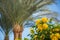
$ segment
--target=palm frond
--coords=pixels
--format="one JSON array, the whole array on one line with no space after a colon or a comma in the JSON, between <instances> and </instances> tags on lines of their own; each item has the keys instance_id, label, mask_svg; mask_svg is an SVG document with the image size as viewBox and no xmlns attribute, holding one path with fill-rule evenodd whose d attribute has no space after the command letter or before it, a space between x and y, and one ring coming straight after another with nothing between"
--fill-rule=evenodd
<instances>
[{"instance_id":1,"label":"palm frond","mask_svg":"<svg viewBox=\"0 0 60 40\"><path fill-rule=\"evenodd\" d=\"M58 13L56 12L51 11L51 10L46 9L42 9L38 11L37 10L35 14L37 15L33 16L35 15L31 15L28 19L29 20L34 20L42 17L46 17L45 16L49 18L53 18L51 17L57 18L58 17ZM37 14L37 12L38 12L38 13Z\"/></svg>"}]
</instances>

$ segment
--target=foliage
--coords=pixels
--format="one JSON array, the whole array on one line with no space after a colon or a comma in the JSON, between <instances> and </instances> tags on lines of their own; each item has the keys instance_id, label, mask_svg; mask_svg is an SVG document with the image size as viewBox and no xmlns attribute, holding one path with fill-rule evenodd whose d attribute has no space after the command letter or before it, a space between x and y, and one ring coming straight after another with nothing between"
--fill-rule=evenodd
<instances>
[{"instance_id":1,"label":"foliage","mask_svg":"<svg viewBox=\"0 0 60 40\"><path fill-rule=\"evenodd\" d=\"M59 24L54 23L56 22L51 19L53 18L49 19L46 17L42 17L41 19L37 19L35 22L35 25L34 26L30 28L30 32L29 37L30 35L30 40L60 40L60 24L58 23Z\"/></svg>"},{"instance_id":2,"label":"foliage","mask_svg":"<svg viewBox=\"0 0 60 40\"><path fill-rule=\"evenodd\" d=\"M30 40L28 38L24 38L24 40Z\"/></svg>"}]
</instances>

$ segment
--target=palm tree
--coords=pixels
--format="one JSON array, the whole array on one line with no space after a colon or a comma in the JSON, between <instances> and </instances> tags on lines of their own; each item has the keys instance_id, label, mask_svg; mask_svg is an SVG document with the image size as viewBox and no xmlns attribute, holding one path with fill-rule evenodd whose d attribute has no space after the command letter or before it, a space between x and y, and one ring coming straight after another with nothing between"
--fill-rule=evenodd
<instances>
[{"instance_id":1,"label":"palm tree","mask_svg":"<svg viewBox=\"0 0 60 40\"><path fill-rule=\"evenodd\" d=\"M23 30L23 25L22 25L25 20L31 15L32 15L32 13L39 9L42 10L39 8L41 8L47 5L48 4L50 4L54 1L52 0L0 0L0 12L3 12L1 14L2 16L0 20L1 26L3 29L6 35L5 36L5 40L6 40L10 39L8 38L8 34L11 29L13 29L14 35L14 40L18 38L21 38Z\"/></svg>"}]
</instances>

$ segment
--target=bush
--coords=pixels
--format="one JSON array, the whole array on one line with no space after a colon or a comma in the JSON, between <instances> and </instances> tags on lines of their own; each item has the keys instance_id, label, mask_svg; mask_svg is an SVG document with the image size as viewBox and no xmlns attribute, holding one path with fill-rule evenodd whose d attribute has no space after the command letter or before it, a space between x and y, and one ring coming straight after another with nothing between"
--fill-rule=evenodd
<instances>
[{"instance_id":1,"label":"bush","mask_svg":"<svg viewBox=\"0 0 60 40\"><path fill-rule=\"evenodd\" d=\"M52 19L49 19L45 17L44 18L38 19L35 21L35 25L34 26L30 28L30 32L29 37L30 35L30 40L59 40L60 38L60 24L58 23L56 24L55 22L54 24Z\"/></svg>"}]
</instances>

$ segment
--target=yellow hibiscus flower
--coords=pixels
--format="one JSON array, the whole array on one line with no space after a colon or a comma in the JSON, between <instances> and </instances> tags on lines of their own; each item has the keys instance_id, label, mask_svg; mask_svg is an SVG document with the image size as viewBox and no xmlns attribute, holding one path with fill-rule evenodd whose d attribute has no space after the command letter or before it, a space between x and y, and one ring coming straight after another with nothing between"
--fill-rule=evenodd
<instances>
[{"instance_id":1,"label":"yellow hibiscus flower","mask_svg":"<svg viewBox=\"0 0 60 40\"><path fill-rule=\"evenodd\" d=\"M42 31L43 30L42 25L43 24L40 24L37 26L38 30Z\"/></svg>"},{"instance_id":2,"label":"yellow hibiscus flower","mask_svg":"<svg viewBox=\"0 0 60 40\"><path fill-rule=\"evenodd\" d=\"M43 25L43 29L47 29L48 27L48 26L45 22Z\"/></svg>"},{"instance_id":3,"label":"yellow hibiscus flower","mask_svg":"<svg viewBox=\"0 0 60 40\"><path fill-rule=\"evenodd\" d=\"M40 19L38 19L35 21L35 22L37 26L40 22Z\"/></svg>"},{"instance_id":4,"label":"yellow hibiscus flower","mask_svg":"<svg viewBox=\"0 0 60 40\"><path fill-rule=\"evenodd\" d=\"M42 22L45 22L43 23L48 22L48 20L45 16L43 19L42 17Z\"/></svg>"},{"instance_id":5,"label":"yellow hibiscus flower","mask_svg":"<svg viewBox=\"0 0 60 40\"><path fill-rule=\"evenodd\" d=\"M56 38L60 38L60 34L58 33L54 34L58 37Z\"/></svg>"},{"instance_id":6,"label":"yellow hibiscus flower","mask_svg":"<svg viewBox=\"0 0 60 40\"><path fill-rule=\"evenodd\" d=\"M50 40L58 40L58 38L56 37L54 37Z\"/></svg>"},{"instance_id":7,"label":"yellow hibiscus flower","mask_svg":"<svg viewBox=\"0 0 60 40\"><path fill-rule=\"evenodd\" d=\"M50 38L53 38L54 36L53 32L50 36Z\"/></svg>"},{"instance_id":8,"label":"yellow hibiscus flower","mask_svg":"<svg viewBox=\"0 0 60 40\"><path fill-rule=\"evenodd\" d=\"M58 39L59 34L57 33L55 34L50 35L51 40L58 40L59 38Z\"/></svg>"}]
</instances>

